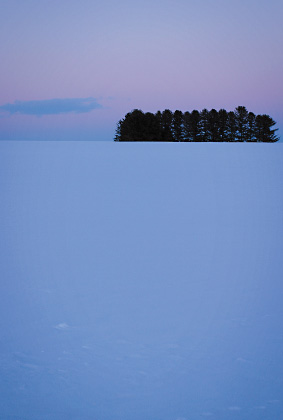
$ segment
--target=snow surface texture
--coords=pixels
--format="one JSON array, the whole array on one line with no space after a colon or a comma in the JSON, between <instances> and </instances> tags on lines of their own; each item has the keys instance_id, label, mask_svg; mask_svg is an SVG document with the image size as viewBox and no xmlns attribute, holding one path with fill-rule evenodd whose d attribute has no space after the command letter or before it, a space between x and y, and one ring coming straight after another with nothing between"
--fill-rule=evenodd
<instances>
[{"instance_id":1,"label":"snow surface texture","mask_svg":"<svg viewBox=\"0 0 283 420\"><path fill-rule=\"evenodd\" d=\"M1 239L0 350L0 420L193 420L210 419L272 420L282 418L283 412L283 260L282 256L283 220L283 147L279 144L161 144L1 142L0 147L0 214Z\"/></svg>"}]
</instances>

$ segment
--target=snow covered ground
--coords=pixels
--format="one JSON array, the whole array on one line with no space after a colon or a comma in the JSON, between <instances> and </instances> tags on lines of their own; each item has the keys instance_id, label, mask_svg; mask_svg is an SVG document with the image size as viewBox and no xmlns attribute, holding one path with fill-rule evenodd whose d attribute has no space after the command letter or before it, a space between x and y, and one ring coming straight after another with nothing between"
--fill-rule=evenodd
<instances>
[{"instance_id":1,"label":"snow covered ground","mask_svg":"<svg viewBox=\"0 0 283 420\"><path fill-rule=\"evenodd\" d=\"M283 417L283 193L283 146L279 144L187 144L76 142L0 142L0 248L1 293L0 298L0 420L195 420L208 419L275 420Z\"/></svg>"}]
</instances>

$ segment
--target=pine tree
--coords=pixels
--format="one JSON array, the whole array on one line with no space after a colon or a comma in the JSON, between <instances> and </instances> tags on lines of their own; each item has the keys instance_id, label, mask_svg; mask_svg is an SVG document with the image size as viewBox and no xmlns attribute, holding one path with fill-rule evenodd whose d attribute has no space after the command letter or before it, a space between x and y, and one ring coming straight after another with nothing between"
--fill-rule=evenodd
<instances>
[{"instance_id":1,"label":"pine tree","mask_svg":"<svg viewBox=\"0 0 283 420\"><path fill-rule=\"evenodd\" d=\"M120 134L121 138L120 141L143 141L145 140L144 131L144 113L140 110L136 109L131 112L126 114L126 115L121 125L120 130Z\"/></svg>"},{"instance_id":2,"label":"pine tree","mask_svg":"<svg viewBox=\"0 0 283 420\"><path fill-rule=\"evenodd\" d=\"M231 112L228 112L227 127L227 141L230 142L234 142L236 139L236 133L237 131L235 114L233 111L229 111Z\"/></svg>"},{"instance_id":3,"label":"pine tree","mask_svg":"<svg viewBox=\"0 0 283 420\"><path fill-rule=\"evenodd\" d=\"M197 142L201 141L201 120L199 111L195 110L194 109L191 113L189 112L185 112L183 117L184 125L184 141L188 141Z\"/></svg>"},{"instance_id":4,"label":"pine tree","mask_svg":"<svg viewBox=\"0 0 283 420\"><path fill-rule=\"evenodd\" d=\"M192 141L197 142L201 141L201 122L200 115L199 111L195 110L194 109L190 115L190 119L192 134Z\"/></svg>"},{"instance_id":5,"label":"pine tree","mask_svg":"<svg viewBox=\"0 0 283 420\"><path fill-rule=\"evenodd\" d=\"M189 111L186 111L183 115L183 121L184 137L184 141L191 142L189 141L193 141L191 126L191 115Z\"/></svg>"},{"instance_id":6,"label":"pine tree","mask_svg":"<svg viewBox=\"0 0 283 420\"><path fill-rule=\"evenodd\" d=\"M235 109L235 115L237 130L236 137L237 141L238 141L242 142L247 140L248 124L248 113L247 109L243 106L240 106Z\"/></svg>"},{"instance_id":7,"label":"pine tree","mask_svg":"<svg viewBox=\"0 0 283 420\"><path fill-rule=\"evenodd\" d=\"M254 113L250 112L249 111L247 118L247 127L248 125L247 132L247 141L250 142L255 142L256 140L256 134L255 130L256 124L256 117Z\"/></svg>"},{"instance_id":8,"label":"pine tree","mask_svg":"<svg viewBox=\"0 0 283 420\"><path fill-rule=\"evenodd\" d=\"M146 141L160 141L161 136L160 129L157 118L156 117L153 113L147 112L144 116L144 137Z\"/></svg>"},{"instance_id":9,"label":"pine tree","mask_svg":"<svg viewBox=\"0 0 283 420\"><path fill-rule=\"evenodd\" d=\"M162 125L162 136L161 134L162 141L174 141L174 139L172 131L172 127L173 113L169 109L165 109L162 113L161 119Z\"/></svg>"},{"instance_id":10,"label":"pine tree","mask_svg":"<svg viewBox=\"0 0 283 420\"><path fill-rule=\"evenodd\" d=\"M209 113L207 109L203 109L200 114L200 125L201 137L201 141L205 142L209 141L208 136L208 117Z\"/></svg>"},{"instance_id":11,"label":"pine tree","mask_svg":"<svg viewBox=\"0 0 283 420\"><path fill-rule=\"evenodd\" d=\"M218 113L219 132L218 134L219 136L219 141L223 142L227 141L228 137L228 114L226 110L224 109L220 109Z\"/></svg>"},{"instance_id":12,"label":"pine tree","mask_svg":"<svg viewBox=\"0 0 283 420\"><path fill-rule=\"evenodd\" d=\"M265 114L261 115L257 115L256 117L255 124L256 128L255 129L256 133L257 141L264 142L275 142L279 140L279 138L274 133L278 130L276 129L271 129L276 123L271 117Z\"/></svg>"},{"instance_id":13,"label":"pine tree","mask_svg":"<svg viewBox=\"0 0 283 420\"><path fill-rule=\"evenodd\" d=\"M116 130L115 134L114 141L121 141L121 128L123 121L124 120L119 120L118 124L117 122Z\"/></svg>"},{"instance_id":14,"label":"pine tree","mask_svg":"<svg viewBox=\"0 0 283 420\"><path fill-rule=\"evenodd\" d=\"M155 113L155 117L158 128L159 134L158 136L159 140L162 140L162 115L161 111L158 111Z\"/></svg>"},{"instance_id":15,"label":"pine tree","mask_svg":"<svg viewBox=\"0 0 283 420\"><path fill-rule=\"evenodd\" d=\"M215 142L219 141L219 122L218 113L215 109L211 109L208 114L208 137L209 141L214 142Z\"/></svg>"},{"instance_id":16,"label":"pine tree","mask_svg":"<svg viewBox=\"0 0 283 420\"><path fill-rule=\"evenodd\" d=\"M273 128L276 123L271 117L265 114L259 116L247 111L246 107L238 106L233 113L220 108L218 112L214 109L210 110L204 109L200 112L196 110L183 113L177 109L174 114L169 109L165 109L162 113L158 111L154 114L150 112L145 113L137 108L126 114L125 118L120 120L117 124L114 141L178 141L201 142L210 141L214 142L219 141L225 141L232 142L236 141L261 142L275 142L279 140L275 133L278 130Z\"/></svg>"},{"instance_id":17,"label":"pine tree","mask_svg":"<svg viewBox=\"0 0 283 420\"><path fill-rule=\"evenodd\" d=\"M181 111L177 110L176 110L173 115L172 126L173 137L175 141L179 141L177 142L183 141L183 114Z\"/></svg>"}]
</instances>

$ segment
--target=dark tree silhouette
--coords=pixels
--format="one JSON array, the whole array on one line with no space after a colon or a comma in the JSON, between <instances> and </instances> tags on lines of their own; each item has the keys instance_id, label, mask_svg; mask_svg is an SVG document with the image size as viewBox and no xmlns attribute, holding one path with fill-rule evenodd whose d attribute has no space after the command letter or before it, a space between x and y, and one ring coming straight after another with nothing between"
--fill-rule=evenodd
<instances>
[{"instance_id":1,"label":"dark tree silhouette","mask_svg":"<svg viewBox=\"0 0 283 420\"><path fill-rule=\"evenodd\" d=\"M219 141L219 120L217 111L214 109L212 109L208 114L208 141L214 142Z\"/></svg>"},{"instance_id":2,"label":"dark tree silhouette","mask_svg":"<svg viewBox=\"0 0 283 420\"><path fill-rule=\"evenodd\" d=\"M193 110L191 114L191 118L192 134L193 134L192 141L197 142L201 141L201 119L199 111L195 110Z\"/></svg>"},{"instance_id":3,"label":"dark tree silhouette","mask_svg":"<svg viewBox=\"0 0 283 420\"><path fill-rule=\"evenodd\" d=\"M157 120L154 114L147 112L144 116L144 136L146 140L151 141L159 141L160 139L160 128Z\"/></svg>"},{"instance_id":4,"label":"dark tree silhouette","mask_svg":"<svg viewBox=\"0 0 283 420\"><path fill-rule=\"evenodd\" d=\"M117 125L114 141L152 141L175 142L266 142L277 142L279 139L275 134L277 130L273 128L276 123L271 117L265 114L261 115L256 115L252 112L248 112L244 106L239 106L233 111L228 112L224 109L217 110L213 109L210 110L204 109L200 112L196 110L183 112L177 109L174 113L167 108L163 112L158 111L154 114L136 109L126 114L125 118L120 120Z\"/></svg>"},{"instance_id":5,"label":"dark tree silhouette","mask_svg":"<svg viewBox=\"0 0 283 420\"><path fill-rule=\"evenodd\" d=\"M121 128L124 121L125 120L119 120L118 124L117 122L116 132L115 134L114 141L121 141Z\"/></svg>"},{"instance_id":6,"label":"dark tree silhouette","mask_svg":"<svg viewBox=\"0 0 283 420\"><path fill-rule=\"evenodd\" d=\"M131 112L127 114L126 115L124 119L125 120L121 120L120 127L120 140L118 141L143 141L144 139L144 113L140 110L136 109Z\"/></svg>"},{"instance_id":7,"label":"dark tree silhouette","mask_svg":"<svg viewBox=\"0 0 283 420\"><path fill-rule=\"evenodd\" d=\"M200 121L201 139L202 142L206 142L209 141L208 128L208 117L209 113L207 109L203 109L200 114L201 121Z\"/></svg>"},{"instance_id":8,"label":"dark tree silhouette","mask_svg":"<svg viewBox=\"0 0 283 420\"><path fill-rule=\"evenodd\" d=\"M162 131L162 115L161 111L157 111L155 115L155 119L156 118L159 129L159 138L161 141Z\"/></svg>"},{"instance_id":9,"label":"dark tree silhouette","mask_svg":"<svg viewBox=\"0 0 283 420\"><path fill-rule=\"evenodd\" d=\"M154 114L148 112L144 114L141 110L136 109L129 113L125 117L125 119L118 122L115 139L117 141L160 141L160 128L157 120Z\"/></svg>"},{"instance_id":10,"label":"dark tree silhouette","mask_svg":"<svg viewBox=\"0 0 283 420\"><path fill-rule=\"evenodd\" d=\"M240 106L235 109L236 127L237 128L236 137L237 140L242 142L247 140L248 124L248 113L247 109L243 106Z\"/></svg>"},{"instance_id":11,"label":"dark tree silhouette","mask_svg":"<svg viewBox=\"0 0 283 420\"><path fill-rule=\"evenodd\" d=\"M230 142L234 142L236 139L236 134L237 130L235 113L231 111L229 113L228 111L227 128L227 141Z\"/></svg>"},{"instance_id":12,"label":"dark tree silhouette","mask_svg":"<svg viewBox=\"0 0 283 420\"><path fill-rule=\"evenodd\" d=\"M168 109L167 109L163 111L161 117L161 122L162 128L161 137L162 141L174 141L173 132L172 122L173 120L173 112Z\"/></svg>"},{"instance_id":13,"label":"dark tree silhouette","mask_svg":"<svg viewBox=\"0 0 283 420\"><path fill-rule=\"evenodd\" d=\"M276 129L270 129L276 124L275 122L271 117L265 114L261 115L257 115L255 120L255 124L256 138L261 142L275 142L279 140L277 136L276 138L275 132L278 130Z\"/></svg>"},{"instance_id":14,"label":"dark tree silhouette","mask_svg":"<svg viewBox=\"0 0 283 420\"><path fill-rule=\"evenodd\" d=\"M183 117L184 121L184 141L197 142L201 141L201 119L199 111L195 110L194 109L191 113L189 112L185 112Z\"/></svg>"},{"instance_id":15,"label":"dark tree silhouette","mask_svg":"<svg viewBox=\"0 0 283 420\"><path fill-rule=\"evenodd\" d=\"M256 124L256 117L254 113L250 112L249 111L247 118L247 136L246 140L249 142L253 142L257 141L256 138L256 134L255 130Z\"/></svg>"},{"instance_id":16,"label":"dark tree silhouette","mask_svg":"<svg viewBox=\"0 0 283 420\"><path fill-rule=\"evenodd\" d=\"M226 110L224 109L220 109L218 113L218 125L219 123L218 135L219 141L228 141L228 114Z\"/></svg>"},{"instance_id":17,"label":"dark tree silhouette","mask_svg":"<svg viewBox=\"0 0 283 420\"><path fill-rule=\"evenodd\" d=\"M191 121L191 116L190 112L186 111L183 115L183 128L184 136L183 134L184 141L193 141L192 138Z\"/></svg>"},{"instance_id":18,"label":"dark tree silhouette","mask_svg":"<svg viewBox=\"0 0 283 420\"><path fill-rule=\"evenodd\" d=\"M183 125L183 114L181 111L177 110L176 110L173 115L172 126L173 137L175 141L179 141L177 142L183 141L184 132Z\"/></svg>"}]
</instances>

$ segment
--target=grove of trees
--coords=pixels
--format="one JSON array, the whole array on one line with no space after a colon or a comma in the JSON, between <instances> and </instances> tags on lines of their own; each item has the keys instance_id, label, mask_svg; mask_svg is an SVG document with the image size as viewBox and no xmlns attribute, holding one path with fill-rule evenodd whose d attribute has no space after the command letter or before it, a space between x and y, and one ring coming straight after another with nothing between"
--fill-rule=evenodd
<instances>
[{"instance_id":1,"label":"grove of trees","mask_svg":"<svg viewBox=\"0 0 283 420\"><path fill-rule=\"evenodd\" d=\"M196 110L183 112L178 110L174 112L167 109L162 112L158 111L154 114L136 109L126 114L125 118L118 122L114 141L150 141L173 142L275 142L280 139L274 133L278 130L273 128L276 123L271 117L265 114L256 116L253 112L249 112L244 106L239 106L233 111L228 112L224 109L217 110L213 109L210 110L204 109L200 112Z\"/></svg>"}]
</instances>

